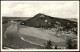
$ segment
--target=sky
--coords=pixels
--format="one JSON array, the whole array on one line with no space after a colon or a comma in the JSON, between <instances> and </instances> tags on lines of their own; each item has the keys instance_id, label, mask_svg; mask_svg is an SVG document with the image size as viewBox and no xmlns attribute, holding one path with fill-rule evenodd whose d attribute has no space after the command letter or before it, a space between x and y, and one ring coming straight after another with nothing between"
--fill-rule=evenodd
<instances>
[{"instance_id":1,"label":"sky","mask_svg":"<svg viewBox=\"0 0 80 52\"><path fill-rule=\"evenodd\" d=\"M39 13L41 13L54 17L67 18L78 18L79 16L79 1L1 1L1 15L3 16L7 16L11 17L9 16L14 17L32 17Z\"/></svg>"}]
</instances>

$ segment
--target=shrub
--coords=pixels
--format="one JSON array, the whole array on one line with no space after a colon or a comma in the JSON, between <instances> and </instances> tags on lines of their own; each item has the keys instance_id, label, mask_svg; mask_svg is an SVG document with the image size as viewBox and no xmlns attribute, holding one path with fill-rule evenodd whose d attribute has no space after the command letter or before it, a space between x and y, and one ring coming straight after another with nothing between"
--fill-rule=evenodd
<instances>
[{"instance_id":1,"label":"shrub","mask_svg":"<svg viewBox=\"0 0 80 52\"><path fill-rule=\"evenodd\" d=\"M52 41L48 40L50 41L46 41L48 42L45 44L45 49L52 49Z\"/></svg>"}]
</instances>

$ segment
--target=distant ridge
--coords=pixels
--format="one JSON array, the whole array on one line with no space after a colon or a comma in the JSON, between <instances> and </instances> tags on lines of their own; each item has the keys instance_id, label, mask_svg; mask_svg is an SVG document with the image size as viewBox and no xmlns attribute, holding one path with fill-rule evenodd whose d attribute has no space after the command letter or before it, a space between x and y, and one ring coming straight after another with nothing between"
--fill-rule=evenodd
<instances>
[{"instance_id":1,"label":"distant ridge","mask_svg":"<svg viewBox=\"0 0 80 52\"><path fill-rule=\"evenodd\" d=\"M79 22L77 20L79 19L73 18L65 18L68 20L74 21L75 22Z\"/></svg>"},{"instance_id":2,"label":"distant ridge","mask_svg":"<svg viewBox=\"0 0 80 52\"><path fill-rule=\"evenodd\" d=\"M2 19L5 20L26 20L32 17L11 17L3 16Z\"/></svg>"}]
</instances>

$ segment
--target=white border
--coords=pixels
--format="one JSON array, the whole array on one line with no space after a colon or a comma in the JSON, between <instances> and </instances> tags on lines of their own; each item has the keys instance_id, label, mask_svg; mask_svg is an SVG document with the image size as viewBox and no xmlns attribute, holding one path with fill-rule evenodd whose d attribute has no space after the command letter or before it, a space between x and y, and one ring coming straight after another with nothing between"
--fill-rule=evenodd
<instances>
[{"instance_id":1,"label":"white border","mask_svg":"<svg viewBox=\"0 0 80 52\"><path fill-rule=\"evenodd\" d=\"M78 49L9 49L10 50L2 49L2 15L1 15L1 51L79 51L79 12L78 12L78 43L77 43ZM54 1L16 1L16 2L54 2ZM70 1L70 2L79 2L79 1ZM5 2L5 1L1 1L1 2ZM15 2L15 1L11 1L11 2ZM59 1L56 1L56 2L59 2ZM65 1L62 1L62 2L65 2ZM2 14L2 12L1 13ZM9 1L10 2L10 1ZM67 1L66 1L67 2ZM78 3L79 4L79 3Z\"/></svg>"}]
</instances>

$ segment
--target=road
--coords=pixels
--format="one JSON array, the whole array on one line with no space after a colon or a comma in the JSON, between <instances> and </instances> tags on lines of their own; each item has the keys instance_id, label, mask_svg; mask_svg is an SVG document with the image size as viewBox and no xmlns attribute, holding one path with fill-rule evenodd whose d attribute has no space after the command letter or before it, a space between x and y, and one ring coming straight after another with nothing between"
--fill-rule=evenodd
<instances>
[{"instance_id":1,"label":"road","mask_svg":"<svg viewBox=\"0 0 80 52\"><path fill-rule=\"evenodd\" d=\"M5 34L5 38L9 37L7 38L13 38L13 35L11 34L17 34L17 23L13 22L7 29L7 31L6 29L4 36Z\"/></svg>"},{"instance_id":2,"label":"road","mask_svg":"<svg viewBox=\"0 0 80 52\"><path fill-rule=\"evenodd\" d=\"M37 44L32 42L28 40L24 40L24 38L20 36L20 34L18 33L18 24L16 22L11 23L11 25L7 29L4 36L5 36L5 38L7 38L8 40L12 41L14 44L15 42L17 43L18 42L18 44L21 44L22 43L23 46L22 47L24 47L24 45L26 45L27 48L30 45L32 47L33 46L33 47L39 46L39 47L44 45ZM16 41L18 41L16 42ZM23 44L25 44L23 45Z\"/></svg>"}]
</instances>

